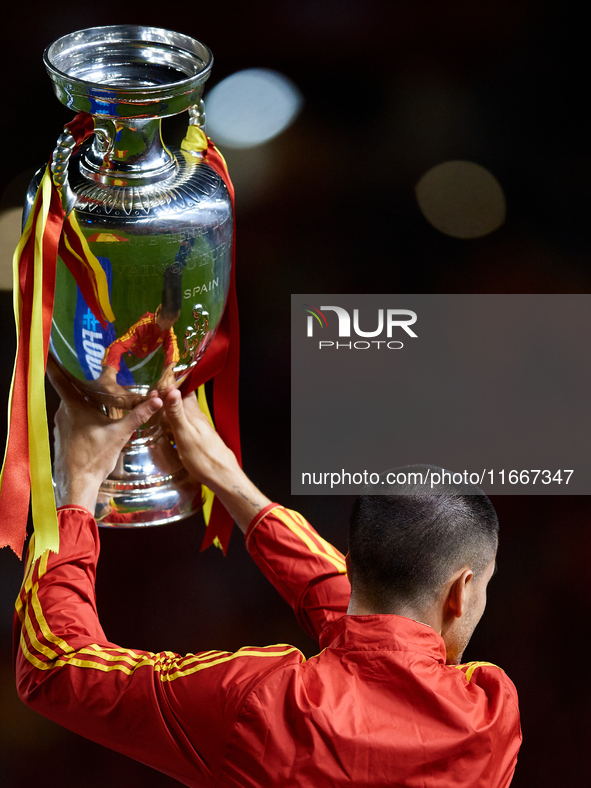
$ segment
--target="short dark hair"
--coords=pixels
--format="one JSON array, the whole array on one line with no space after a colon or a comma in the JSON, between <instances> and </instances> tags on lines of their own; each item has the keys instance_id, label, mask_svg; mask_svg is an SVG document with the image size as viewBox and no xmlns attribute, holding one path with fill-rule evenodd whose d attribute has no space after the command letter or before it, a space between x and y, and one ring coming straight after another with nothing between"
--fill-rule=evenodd
<instances>
[{"instance_id":1,"label":"short dark hair","mask_svg":"<svg viewBox=\"0 0 591 788\"><path fill-rule=\"evenodd\" d=\"M443 473L437 466L416 465L394 469L381 475L378 483L356 499L350 519L349 540L352 585L378 613L392 612L398 605L410 605L419 608L433 601L446 581L462 566L469 566L477 577L495 556L498 543L498 519L492 503L478 486L467 484L417 484L416 479L429 471ZM402 479L405 483L381 484L388 478Z\"/></svg>"}]
</instances>

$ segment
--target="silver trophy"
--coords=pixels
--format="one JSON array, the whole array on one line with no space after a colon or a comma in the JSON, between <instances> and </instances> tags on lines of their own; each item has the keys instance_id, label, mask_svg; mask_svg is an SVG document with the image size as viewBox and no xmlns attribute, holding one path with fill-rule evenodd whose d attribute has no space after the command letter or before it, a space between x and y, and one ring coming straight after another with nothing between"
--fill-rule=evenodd
<instances>
[{"instance_id":1,"label":"silver trophy","mask_svg":"<svg viewBox=\"0 0 591 788\"><path fill-rule=\"evenodd\" d=\"M79 227L105 273L115 320L104 329L96 318L64 263L59 258L50 353L89 402L116 418L152 389L181 384L203 357L222 318L231 280L233 221L231 201L224 181L204 160L203 153L166 147L161 138L161 118L189 110L189 124L200 126L204 121L202 91L212 66L212 53L202 43L185 35L158 28L124 25L85 29L60 38L45 50L44 61L58 99L74 111L92 114L96 126L92 138L73 154L74 138L65 130L59 139L52 161L53 178L61 184L65 212L74 211ZM96 515L101 524L116 527L156 525L184 518L201 506L201 489L183 469L166 426L159 414L135 434L122 453L117 466L100 490ZM29 188L26 210L30 208L42 171Z\"/></svg>"}]
</instances>

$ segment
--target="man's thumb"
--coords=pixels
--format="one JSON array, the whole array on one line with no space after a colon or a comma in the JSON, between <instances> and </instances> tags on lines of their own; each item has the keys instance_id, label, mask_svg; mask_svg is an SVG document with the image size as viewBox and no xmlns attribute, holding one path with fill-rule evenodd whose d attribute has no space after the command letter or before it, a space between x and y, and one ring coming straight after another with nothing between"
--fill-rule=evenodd
<instances>
[{"instance_id":1,"label":"man's thumb","mask_svg":"<svg viewBox=\"0 0 591 788\"><path fill-rule=\"evenodd\" d=\"M162 406L162 400L158 397L152 396L139 404L124 417L123 421L126 422L126 426L131 432L135 431L148 421Z\"/></svg>"},{"instance_id":2,"label":"man's thumb","mask_svg":"<svg viewBox=\"0 0 591 788\"><path fill-rule=\"evenodd\" d=\"M172 426L179 426L187 421L182 399L182 397L178 389L172 389L166 393L164 400L164 409L171 425Z\"/></svg>"}]
</instances>

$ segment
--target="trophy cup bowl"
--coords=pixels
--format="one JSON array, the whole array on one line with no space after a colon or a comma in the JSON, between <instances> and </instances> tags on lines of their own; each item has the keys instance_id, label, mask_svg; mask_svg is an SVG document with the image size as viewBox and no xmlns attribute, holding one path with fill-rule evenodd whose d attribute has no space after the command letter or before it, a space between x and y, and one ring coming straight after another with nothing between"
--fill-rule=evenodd
<instances>
[{"instance_id":1,"label":"trophy cup bowl","mask_svg":"<svg viewBox=\"0 0 591 788\"><path fill-rule=\"evenodd\" d=\"M74 141L66 129L59 139L52 161L53 180L60 183L65 213L74 212L80 231L105 272L114 319L104 328L85 300L72 274L58 257L50 354L88 402L114 418L122 415L151 390L180 385L202 360L221 320L230 286L233 236L233 209L226 185L200 152L170 148L161 141L161 118L189 110L190 124L203 124L202 88L211 71L212 55L208 48L189 36L159 28L121 25L86 29L61 37L46 49L43 59L58 99L72 110L92 114L96 130L90 140L73 153ZM171 434L159 413L133 435L99 494L96 515L98 523L120 528L162 524L184 518L201 507L201 486L189 477L178 457ZM30 209L40 176L39 172L29 190L25 212Z\"/></svg>"}]
</instances>

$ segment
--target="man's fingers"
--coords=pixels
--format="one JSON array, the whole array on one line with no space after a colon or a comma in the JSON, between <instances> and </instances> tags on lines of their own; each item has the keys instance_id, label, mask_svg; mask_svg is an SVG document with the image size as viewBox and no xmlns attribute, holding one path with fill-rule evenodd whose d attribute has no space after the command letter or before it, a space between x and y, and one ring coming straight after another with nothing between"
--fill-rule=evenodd
<instances>
[{"instance_id":1,"label":"man's fingers","mask_svg":"<svg viewBox=\"0 0 591 788\"><path fill-rule=\"evenodd\" d=\"M139 404L121 420L121 424L131 433L137 430L153 416L162 406L162 400L156 395L151 394L148 399Z\"/></svg>"}]
</instances>

